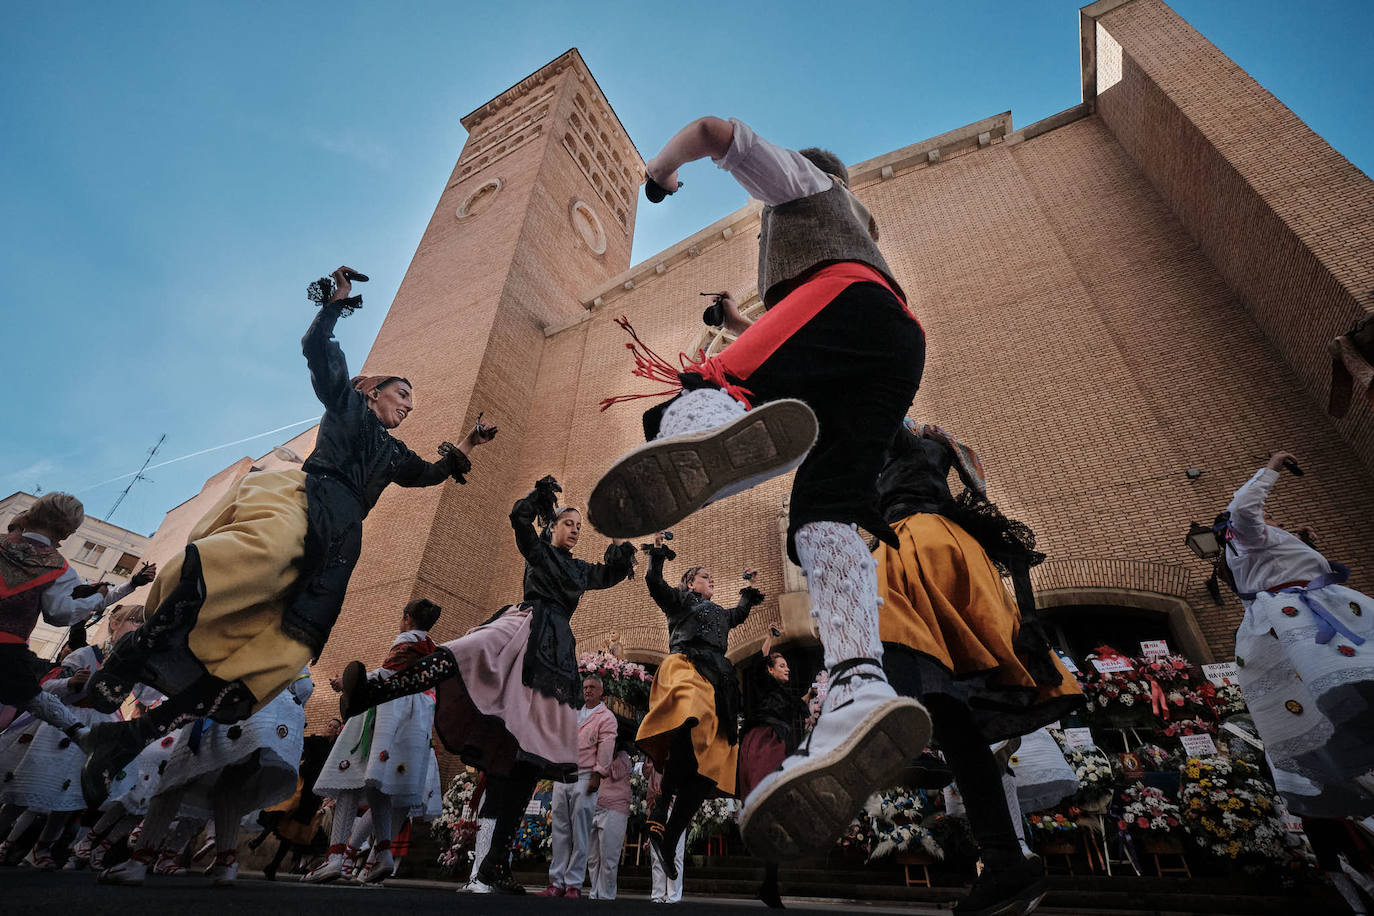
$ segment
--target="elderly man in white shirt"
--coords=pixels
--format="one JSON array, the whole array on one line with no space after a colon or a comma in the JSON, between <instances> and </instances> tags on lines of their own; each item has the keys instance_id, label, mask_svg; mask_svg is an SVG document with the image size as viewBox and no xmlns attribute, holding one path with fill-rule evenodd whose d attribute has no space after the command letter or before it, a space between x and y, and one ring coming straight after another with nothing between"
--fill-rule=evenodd
<instances>
[{"instance_id":1,"label":"elderly man in white shirt","mask_svg":"<svg viewBox=\"0 0 1374 916\"><path fill-rule=\"evenodd\" d=\"M1374 640L1374 600L1344 585L1350 572L1339 563L1332 563L1312 546L1310 529L1299 529L1301 537L1268 522L1265 503L1284 468L1298 468L1291 453L1278 452L1234 495L1225 518L1223 559L1246 610L1237 634L1236 657L1240 685L1290 810L1310 816L1348 816L1374 813Z\"/></svg>"},{"instance_id":2,"label":"elderly man in white shirt","mask_svg":"<svg viewBox=\"0 0 1374 916\"><path fill-rule=\"evenodd\" d=\"M583 681L584 706L578 713L578 779L572 783L554 783L552 806L552 853L548 887L536 896L579 898L586 874L590 836L601 780L610 776L618 727L616 717L603 703L604 685L599 677L591 676Z\"/></svg>"},{"instance_id":3,"label":"elderly man in white shirt","mask_svg":"<svg viewBox=\"0 0 1374 916\"><path fill-rule=\"evenodd\" d=\"M129 583L113 588L103 583L82 598L72 594L84 584L56 548L84 522L84 507L75 497L65 493L48 493L38 499L30 509L13 520L4 542L0 542L0 703L12 705L49 724L73 738L80 738L87 729L58 698L40 688L34 673L35 659L27 644L40 616L52 626L69 626L80 623L152 579L155 568L142 569Z\"/></svg>"}]
</instances>

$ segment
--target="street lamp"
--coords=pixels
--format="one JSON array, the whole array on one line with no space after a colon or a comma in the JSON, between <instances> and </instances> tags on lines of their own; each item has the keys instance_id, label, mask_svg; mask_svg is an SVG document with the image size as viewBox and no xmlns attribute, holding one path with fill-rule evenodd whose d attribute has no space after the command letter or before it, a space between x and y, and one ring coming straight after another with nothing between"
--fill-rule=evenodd
<instances>
[{"instance_id":1,"label":"street lamp","mask_svg":"<svg viewBox=\"0 0 1374 916\"><path fill-rule=\"evenodd\" d=\"M1208 560L1214 560L1220 553L1220 543L1214 530L1210 527L1200 525L1197 521L1192 521L1188 532L1185 538L1185 544L1199 559Z\"/></svg>"},{"instance_id":2,"label":"street lamp","mask_svg":"<svg viewBox=\"0 0 1374 916\"><path fill-rule=\"evenodd\" d=\"M1185 539L1185 545L1200 559L1212 562L1212 573L1204 584L1214 603L1219 606L1223 604L1220 588L1218 567L1221 550L1221 544L1214 529L1192 521Z\"/></svg>"}]
</instances>

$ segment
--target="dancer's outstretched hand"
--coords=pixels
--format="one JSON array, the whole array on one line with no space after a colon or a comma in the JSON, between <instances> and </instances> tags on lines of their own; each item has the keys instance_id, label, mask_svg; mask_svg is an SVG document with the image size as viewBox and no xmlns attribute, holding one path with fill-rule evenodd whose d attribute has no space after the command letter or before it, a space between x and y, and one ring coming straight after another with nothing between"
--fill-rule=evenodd
<instances>
[{"instance_id":1,"label":"dancer's outstretched hand","mask_svg":"<svg viewBox=\"0 0 1374 916\"><path fill-rule=\"evenodd\" d=\"M158 570L156 563L145 563L131 578L131 584L135 587L141 587L150 583L155 579Z\"/></svg>"},{"instance_id":2,"label":"dancer's outstretched hand","mask_svg":"<svg viewBox=\"0 0 1374 916\"><path fill-rule=\"evenodd\" d=\"M329 302L333 303L350 297L352 278L358 272L346 266L341 266L331 273L331 277L334 281L335 287L334 291L330 298Z\"/></svg>"},{"instance_id":3,"label":"dancer's outstretched hand","mask_svg":"<svg viewBox=\"0 0 1374 916\"><path fill-rule=\"evenodd\" d=\"M484 425L480 420L480 415L479 420L467 437L466 442L471 448L491 442L496 436L499 431L499 427L492 425Z\"/></svg>"}]
</instances>

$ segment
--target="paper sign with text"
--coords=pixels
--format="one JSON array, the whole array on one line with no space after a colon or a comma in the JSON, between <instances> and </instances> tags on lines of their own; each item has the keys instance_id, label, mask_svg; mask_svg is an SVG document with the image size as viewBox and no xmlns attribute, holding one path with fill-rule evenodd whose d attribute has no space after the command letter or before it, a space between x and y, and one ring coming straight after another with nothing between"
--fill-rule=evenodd
<instances>
[{"instance_id":1,"label":"paper sign with text","mask_svg":"<svg viewBox=\"0 0 1374 916\"><path fill-rule=\"evenodd\" d=\"M1106 657L1108 658L1094 659L1092 662L1093 666L1101 673L1123 672L1132 670L1132 666L1128 658L1118 656Z\"/></svg>"},{"instance_id":2,"label":"paper sign with text","mask_svg":"<svg viewBox=\"0 0 1374 916\"><path fill-rule=\"evenodd\" d=\"M1153 640L1151 641L1143 641L1140 643L1142 654L1147 657L1154 657L1168 655L1169 649L1166 640Z\"/></svg>"},{"instance_id":3,"label":"paper sign with text","mask_svg":"<svg viewBox=\"0 0 1374 916\"><path fill-rule=\"evenodd\" d=\"M1065 744L1070 748L1081 748L1094 747L1095 745L1090 729L1085 727L1078 728L1069 728L1064 731Z\"/></svg>"},{"instance_id":4,"label":"paper sign with text","mask_svg":"<svg viewBox=\"0 0 1374 916\"><path fill-rule=\"evenodd\" d=\"M1180 739L1185 752L1191 757L1211 756L1217 754L1217 749L1211 735L1210 734L1182 735Z\"/></svg>"},{"instance_id":5,"label":"paper sign with text","mask_svg":"<svg viewBox=\"0 0 1374 916\"><path fill-rule=\"evenodd\" d=\"M1206 664L1202 666L1203 675L1213 684L1218 687L1238 684L1238 668L1235 662L1222 662L1224 663Z\"/></svg>"},{"instance_id":6,"label":"paper sign with text","mask_svg":"<svg viewBox=\"0 0 1374 916\"><path fill-rule=\"evenodd\" d=\"M1079 669L1071 657L1059 649L1054 650L1068 671L1076 675L1081 673Z\"/></svg>"}]
</instances>

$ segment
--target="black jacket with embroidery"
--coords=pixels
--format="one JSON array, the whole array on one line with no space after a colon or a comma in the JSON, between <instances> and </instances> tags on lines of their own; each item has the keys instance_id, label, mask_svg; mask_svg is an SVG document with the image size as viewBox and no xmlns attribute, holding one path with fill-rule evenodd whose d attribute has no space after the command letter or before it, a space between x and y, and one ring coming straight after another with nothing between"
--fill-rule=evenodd
<instances>
[{"instance_id":1,"label":"black jacket with embroidery","mask_svg":"<svg viewBox=\"0 0 1374 916\"><path fill-rule=\"evenodd\" d=\"M652 599L665 613L669 627L670 653L685 655L714 690L716 711L722 732L732 745L737 741L740 692L733 667L725 656L729 632L746 620L752 608L763 601L765 595L751 587L742 588L736 608L727 609L689 589L670 587L663 578L663 568L670 551L660 546L650 550L650 566L644 578Z\"/></svg>"},{"instance_id":2,"label":"black jacket with embroidery","mask_svg":"<svg viewBox=\"0 0 1374 916\"><path fill-rule=\"evenodd\" d=\"M367 404L366 398L352 387L345 356L332 334L341 310L337 305L322 306L301 342L315 393L325 408L311 455L305 461L308 525L300 575L283 616L283 631L308 646L318 657L340 612L351 574L361 552L363 520L389 483L410 487L432 486L451 478L463 484L472 464L456 449L436 463L427 462L389 433Z\"/></svg>"}]
</instances>

